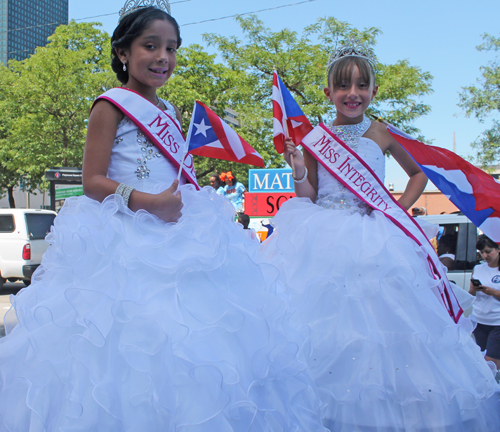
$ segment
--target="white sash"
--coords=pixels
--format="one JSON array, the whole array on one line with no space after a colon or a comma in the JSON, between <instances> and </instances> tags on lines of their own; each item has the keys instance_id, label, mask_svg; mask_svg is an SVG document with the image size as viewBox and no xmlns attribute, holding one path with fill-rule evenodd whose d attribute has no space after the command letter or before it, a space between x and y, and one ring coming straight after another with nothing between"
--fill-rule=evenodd
<instances>
[{"instance_id":1,"label":"white sash","mask_svg":"<svg viewBox=\"0 0 500 432\"><path fill-rule=\"evenodd\" d=\"M437 298L441 301L455 322L458 322L463 312L452 290L444 269L434 249L418 224L394 198L373 171L358 155L327 128L322 123L316 127L302 140L302 144L325 168L333 176L360 199L373 209L381 212L405 233L409 237L415 241L427 254L428 272L438 283L432 289Z\"/></svg>"},{"instance_id":2,"label":"white sash","mask_svg":"<svg viewBox=\"0 0 500 432\"><path fill-rule=\"evenodd\" d=\"M171 116L161 110L149 101L137 93L131 90L123 88L113 88L98 97L96 100L103 99L107 100L121 110L126 116L130 118L147 137L161 152L166 157L179 169L185 145L185 140L177 123ZM186 179L198 189L201 189L197 182L192 156L188 155L184 160L182 172Z\"/></svg>"}]
</instances>

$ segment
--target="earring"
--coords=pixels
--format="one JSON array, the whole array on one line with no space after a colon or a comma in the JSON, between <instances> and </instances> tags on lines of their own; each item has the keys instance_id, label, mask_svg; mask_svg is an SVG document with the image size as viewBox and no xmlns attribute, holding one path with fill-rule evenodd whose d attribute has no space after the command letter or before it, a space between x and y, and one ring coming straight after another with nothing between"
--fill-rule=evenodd
<instances>
[{"instance_id":1,"label":"earring","mask_svg":"<svg viewBox=\"0 0 500 432\"><path fill-rule=\"evenodd\" d=\"M127 69L126 65L127 64L123 63L123 71L125 72Z\"/></svg>"}]
</instances>

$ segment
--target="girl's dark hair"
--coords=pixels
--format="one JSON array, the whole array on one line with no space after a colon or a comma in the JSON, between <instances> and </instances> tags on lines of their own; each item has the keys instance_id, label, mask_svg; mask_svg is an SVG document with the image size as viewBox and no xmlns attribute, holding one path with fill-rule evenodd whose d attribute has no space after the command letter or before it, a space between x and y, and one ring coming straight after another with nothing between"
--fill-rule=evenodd
<instances>
[{"instance_id":1,"label":"girl's dark hair","mask_svg":"<svg viewBox=\"0 0 500 432\"><path fill-rule=\"evenodd\" d=\"M128 81L128 71L123 71L123 65L115 51L122 49L129 49L133 41L142 34L147 27L155 20L164 20L170 22L176 31L177 41L177 49L181 46L180 28L176 20L169 14L162 10L152 6L142 7L135 11L123 17L114 31L111 40L111 66L119 81L124 84Z\"/></svg>"},{"instance_id":2,"label":"girl's dark hair","mask_svg":"<svg viewBox=\"0 0 500 432\"><path fill-rule=\"evenodd\" d=\"M476 249L480 251L482 251L484 248L489 247L495 249L500 249L500 248L499 244L495 242L485 235L483 234L484 235L479 235L476 244ZM500 261L499 263L499 271L500 269Z\"/></svg>"},{"instance_id":3,"label":"girl's dark hair","mask_svg":"<svg viewBox=\"0 0 500 432\"><path fill-rule=\"evenodd\" d=\"M249 227L250 219L248 215L242 212L238 212L237 214L238 218L237 221L242 224L244 229L249 229Z\"/></svg>"},{"instance_id":4,"label":"girl's dark hair","mask_svg":"<svg viewBox=\"0 0 500 432\"><path fill-rule=\"evenodd\" d=\"M369 84L375 84L375 74L373 68L369 62L369 61L363 58L351 56L347 56L336 61L328 71L328 85L332 84L333 88L338 87L343 83L350 84L353 67L357 66L360 72L361 78Z\"/></svg>"},{"instance_id":5,"label":"girl's dark hair","mask_svg":"<svg viewBox=\"0 0 500 432\"><path fill-rule=\"evenodd\" d=\"M233 173L233 179L231 181L231 185L236 185L236 184L238 181L235 175Z\"/></svg>"}]
</instances>

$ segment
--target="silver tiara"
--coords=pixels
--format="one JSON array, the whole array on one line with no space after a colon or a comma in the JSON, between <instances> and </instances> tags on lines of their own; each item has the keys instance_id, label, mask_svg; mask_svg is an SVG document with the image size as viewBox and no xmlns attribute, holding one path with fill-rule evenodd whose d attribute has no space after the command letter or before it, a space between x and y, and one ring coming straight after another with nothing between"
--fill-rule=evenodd
<instances>
[{"instance_id":1,"label":"silver tiara","mask_svg":"<svg viewBox=\"0 0 500 432\"><path fill-rule=\"evenodd\" d=\"M338 43L335 51L331 55L327 67L328 73L335 62L345 57L357 57L366 59L371 65L375 73L377 72L376 63L376 59L372 49L367 46L366 44L359 40L354 38L350 38L344 41L339 47Z\"/></svg>"},{"instance_id":2,"label":"silver tiara","mask_svg":"<svg viewBox=\"0 0 500 432\"><path fill-rule=\"evenodd\" d=\"M124 6L119 12L119 19L121 19L125 16L131 13L140 8L152 6L165 11L169 14L171 14L170 4L168 0L127 0Z\"/></svg>"}]
</instances>

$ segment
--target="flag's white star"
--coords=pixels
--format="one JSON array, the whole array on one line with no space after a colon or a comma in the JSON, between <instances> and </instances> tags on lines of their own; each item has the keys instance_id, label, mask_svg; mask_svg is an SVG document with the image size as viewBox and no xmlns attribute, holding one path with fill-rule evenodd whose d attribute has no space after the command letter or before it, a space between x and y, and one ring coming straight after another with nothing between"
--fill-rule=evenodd
<instances>
[{"instance_id":1,"label":"flag's white star","mask_svg":"<svg viewBox=\"0 0 500 432\"><path fill-rule=\"evenodd\" d=\"M194 125L197 129L197 132L196 130L195 135L202 133L206 138L207 137L206 132L207 130L211 128L211 126L205 125L205 122L203 118L199 124L194 123Z\"/></svg>"}]
</instances>

